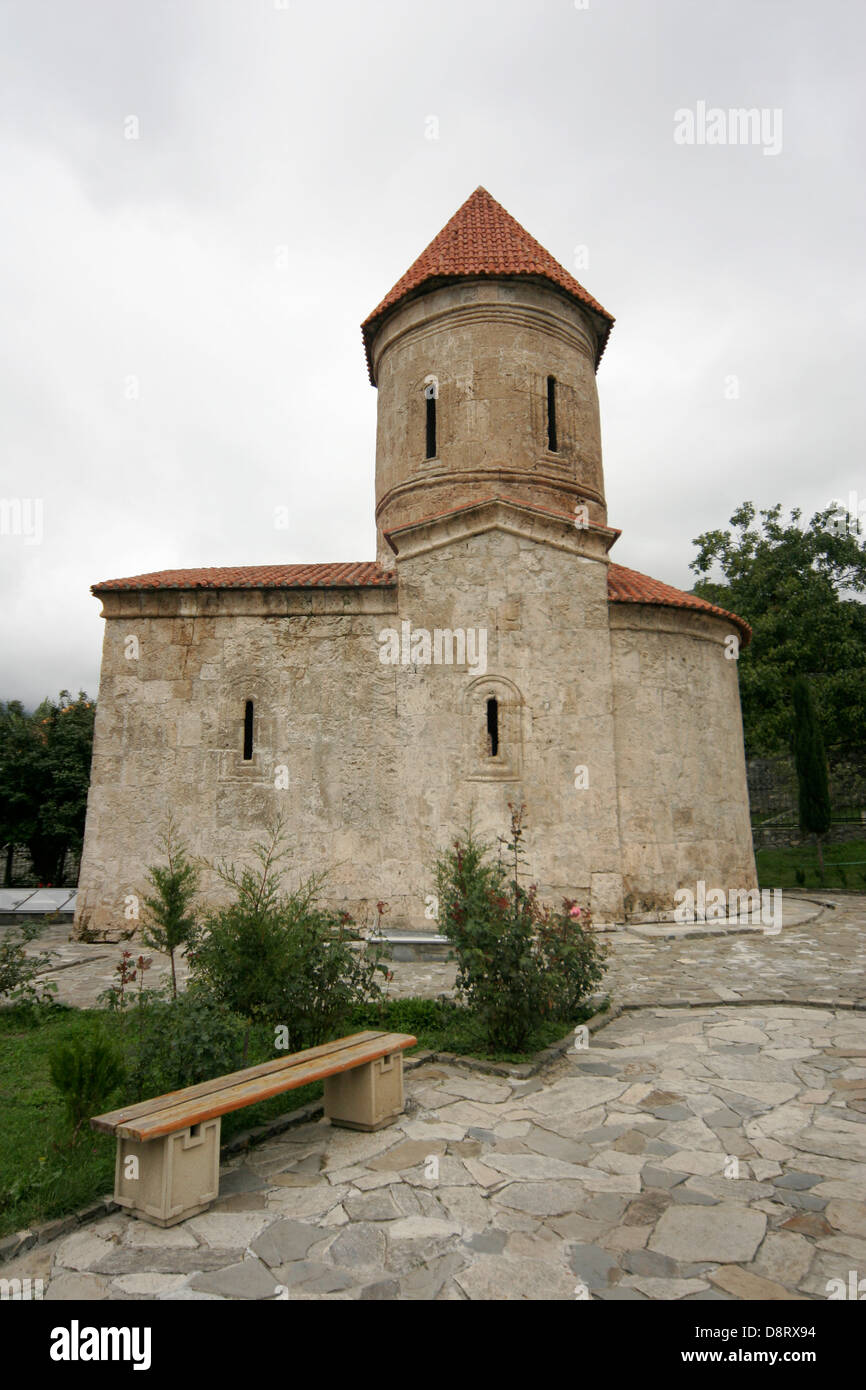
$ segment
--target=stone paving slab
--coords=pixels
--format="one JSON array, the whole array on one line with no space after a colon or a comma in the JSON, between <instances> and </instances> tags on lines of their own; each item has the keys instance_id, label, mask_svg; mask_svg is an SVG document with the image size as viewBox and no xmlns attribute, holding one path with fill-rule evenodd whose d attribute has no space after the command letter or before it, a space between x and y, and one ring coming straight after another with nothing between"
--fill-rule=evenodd
<instances>
[{"instance_id":1,"label":"stone paving slab","mask_svg":"<svg viewBox=\"0 0 866 1390\"><path fill-rule=\"evenodd\" d=\"M51 1299L397 1300L820 1299L866 1261L866 1113L852 1109L854 1088L814 1087L815 1075L855 1080L865 1071L866 1016L847 1009L768 1005L732 1007L722 1004L687 1011L659 1004L623 1014L592 1037L589 1048L562 1056L531 1091L518 1079L478 1077L455 1065L426 1064L407 1075L407 1111L395 1125L371 1135L341 1130L321 1118L264 1144L227 1164L222 1196L209 1211L165 1231L117 1212L32 1250L0 1270L0 1277L39 1273ZM301 1166L306 1185L283 1185Z\"/></svg>"}]
</instances>

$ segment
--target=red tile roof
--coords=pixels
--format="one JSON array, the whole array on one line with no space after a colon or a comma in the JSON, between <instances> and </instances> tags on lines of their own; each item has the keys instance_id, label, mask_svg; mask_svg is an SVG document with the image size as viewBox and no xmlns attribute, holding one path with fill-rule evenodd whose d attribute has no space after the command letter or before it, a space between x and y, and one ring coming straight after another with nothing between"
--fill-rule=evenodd
<instances>
[{"instance_id":1,"label":"red tile roof","mask_svg":"<svg viewBox=\"0 0 866 1390\"><path fill-rule=\"evenodd\" d=\"M625 567L611 563L608 569L608 602L621 603L636 603L694 609L727 618L738 627L745 639L744 646L751 640L752 630L745 620L695 595L686 593L662 582Z\"/></svg>"},{"instance_id":2,"label":"red tile roof","mask_svg":"<svg viewBox=\"0 0 866 1390\"><path fill-rule=\"evenodd\" d=\"M395 572L384 569L374 562L306 564L169 570L102 582L91 586L94 594L109 591L143 591L156 589L177 590L206 589L220 590L243 589L274 589L304 587L381 587L396 583Z\"/></svg>"},{"instance_id":3,"label":"red tile roof","mask_svg":"<svg viewBox=\"0 0 866 1390\"><path fill-rule=\"evenodd\" d=\"M548 280L599 317L600 340L596 366L604 350L614 319L483 187L479 187L459 209L362 325L370 378L374 382L371 354L372 342L383 320L397 304L439 284L470 277L518 277Z\"/></svg>"},{"instance_id":4,"label":"red tile roof","mask_svg":"<svg viewBox=\"0 0 866 1390\"><path fill-rule=\"evenodd\" d=\"M117 591L186 590L202 589L215 590L303 588L381 587L396 584L396 571L384 569L374 562L358 562L170 570L102 582L91 586L94 594ZM727 618L738 627L748 643L752 630L743 619L696 596L688 594L633 570L611 563L608 568L608 596L611 603L635 603L695 609Z\"/></svg>"}]
</instances>

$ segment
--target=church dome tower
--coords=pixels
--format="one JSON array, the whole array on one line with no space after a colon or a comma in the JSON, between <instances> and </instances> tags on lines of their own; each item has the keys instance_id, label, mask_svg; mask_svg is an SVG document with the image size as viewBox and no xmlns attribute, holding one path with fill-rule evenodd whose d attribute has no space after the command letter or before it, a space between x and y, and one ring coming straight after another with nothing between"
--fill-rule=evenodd
<instances>
[{"instance_id":1,"label":"church dome tower","mask_svg":"<svg viewBox=\"0 0 866 1390\"><path fill-rule=\"evenodd\" d=\"M394 560L386 537L391 530L498 494L572 516L581 505L590 524L607 525L595 372L613 324L613 317L482 188L478 187L362 326L371 381L379 391L376 466L376 515L380 563Z\"/></svg>"}]
</instances>

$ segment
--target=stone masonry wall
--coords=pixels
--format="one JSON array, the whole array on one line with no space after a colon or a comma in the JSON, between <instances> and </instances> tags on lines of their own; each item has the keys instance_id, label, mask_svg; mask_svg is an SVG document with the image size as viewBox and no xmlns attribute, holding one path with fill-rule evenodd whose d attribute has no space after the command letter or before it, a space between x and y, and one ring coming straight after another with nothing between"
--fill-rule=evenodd
<instances>
[{"instance_id":1,"label":"stone masonry wall","mask_svg":"<svg viewBox=\"0 0 866 1390\"><path fill-rule=\"evenodd\" d=\"M405 847L409 909L415 921L428 878L422 871L434 846L447 845L470 818L488 842L509 831L509 802L527 806L527 881L536 881L543 896L555 902L567 893L590 903L599 917L617 917L622 911L616 801L606 563L579 553L578 532L561 525L561 547L530 536L516 520L511 530L494 527L437 545L426 535L413 555L398 560L400 614L416 628L487 629L487 671L482 677L444 665L398 671L401 844ZM491 696L499 701L501 745L497 760L485 755L486 703ZM577 765L591 768L590 788L579 790L574 785Z\"/></svg>"},{"instance_id":2,"label":"stone masonry wall","mask_svg":"<svg viewBox=\"0 0 866 1390\"><path fill-rule=\"evenodd\" d=\"M170 810L192 853L210 860L243 860L277 814L285 816L290 854L288 884L329 867L332 897L356 913L381 896L392 848L400 841L399 808L392 797L396 743L394 674L376 661L375 630L393 617L394 590L319 593L106 595L107 616L86 837L79 887L79 926L86 915L99 931L129 929L123 905L128 894L142 894L146 867L159 858L158 837ZM247 699L254 700L254 758L243 762L243 718ZM226 895L214 873L205 872L202 888L213 901ZM129 636L139 638L139 660L125 656ZM275 787L280 767L287 768L288 787Z\"/></svg>"},{"instance_id":3,"label":"stone masonry wall","mask_svg":"<svg viewBox=\"0 0 866 1390\"><path fill-rule=\"evenodd\" d=\"M676 889L694 887L702 879L708 888L751 889L757 885L751 834L736 661L725 658L725 638L734 628L724 619L676 609L629 604L610 605L613 660L619 813L626 912L637 917L670 910Z\"/></svg>"}]
</instances>

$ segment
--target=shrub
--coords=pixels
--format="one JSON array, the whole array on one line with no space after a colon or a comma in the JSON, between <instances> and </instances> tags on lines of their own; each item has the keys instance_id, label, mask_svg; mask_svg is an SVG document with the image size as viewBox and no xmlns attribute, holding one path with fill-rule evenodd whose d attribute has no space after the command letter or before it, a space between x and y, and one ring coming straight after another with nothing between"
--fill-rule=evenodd
<instances>
[{"instance_id":1,"label":"shrub","mask_svg":"<svg viewBox=\"0 0 866 1390\"><path fill-rule=\"evenodd\" d=\"M471 827L435 865L441 930L453 944L458 965L457 994L482 1022L491 1049L521 1051L538 1023L546 1017L572 1022L582 1001L603 975L605 952L586 928L576 903L567 900L558 914L539 904L535 885L524 890L519 881L524 810L512 808L511 840L503 842L512 857L510 876L501 860L490 860L490 848L475 836Z\"/></svg>"},{"instance_id":2,"label":"shrub","mask_svg":"<svg viewBox=\"0 0 866 1390\"><path fill-rule=\"evenodd\" d=\"M377 1003L356 1007L352 1012L350 1026L361 1030L381 1028L390 1031L414 1035L440 1030L443 1025L443 1018L453 1012L457 1006L451 1001L445 1004L440 1000L415 997L400 999L381 1000Z\"/></svg>"},{"instance_id":3,"label":"shrub","mask_svg":"<svg viewBox=\"0 0 866 1390\"><path fill-rule=\"evenodd\" d=\"M87 1037L78 1037L53 1049L49 1057L49 1071L52 1083L61 1092L69 1121L72 1127L72 1143L76 1141L81 1127L90 1116L99 1112L125 1079L125 1069L119 1051L101 1029L97 1028Z\"/></svg>"},{"instance_id":4,"label":"shrub","mask_svg":"<svg viewBox=\"0 0 866 1390\"><path fill-rule=\"evenodd\" d=\"M374 953L354 950L350 936L353 923L348 914L331 912L317 902L324 878L313 876L292 893L283 893L276 865L285 855L281 825L277 821L268 843L254 846L259 868L238 870L227 864L216 866L219 876L235 893L235 901L208 914L190 956L193 985L251 1024L259 1021L284 1028L279 1047L292 1051L319 1044L334 1034L348 1018L354 1006L380 997L376 973L385 970Z\"/></svg>"},{"instance_id":5,"label":"shrub","mask_svg":"<svg viewBox=\"0 0 866 1390\"><path fill-rule=\"evenodd\" d=\"M534 922L528 894L515 883L510 899L504 867L488 859L489 847L476 838L471 827L438 862L436 870L440 928L454 946L458 966L457 995L479 1018L492 1048L521 1049L541 1011L538 976L532 957Z\"/></svg>"},{"instance_id":6,"label":"shrub","mask_svg":"<svg viewBox=\"0 0 866 1390\"><path fill-rule=\"evenodd\" d=\"M57 989L56 982L37 981L38 974L50 966L51 958L58 953L52 951L28 954L25 947L42 931L43 922L25 922L5 930L0 938L0 1002L10 1002L18 1004L42 1004L50 1002Z\"/></svg>"},{"instance_id":7,"label":"shrub","mask_svg":"<svg viewBox=\"0 0 866 1390\"><path fill-rule=\"evenodd\" d=\"M586 998L600 982L606 968L604 962L607 952L590 933L591 918L588 910L583 910L572 900L564 900L561 911L553 912L548 906L542 909L537 922L536 959L542 972L542 990L547 992L547 1013L568 1023L574 1020Z\"/></svg>"},{"instance_id":8,"label":"shrub","mask_svg":"<svg viewBox=\"0 0 866 1390\"><path fill-rule=\"evenodd\" d=\"M136 1068L140 1093L151 1096L197 1084L240 1069L245 1029L243 1020L215 1001L193 992L188 992L171 999L154 1000L147 1008L136 1052Z\"/></svg>"}]
</instances>

